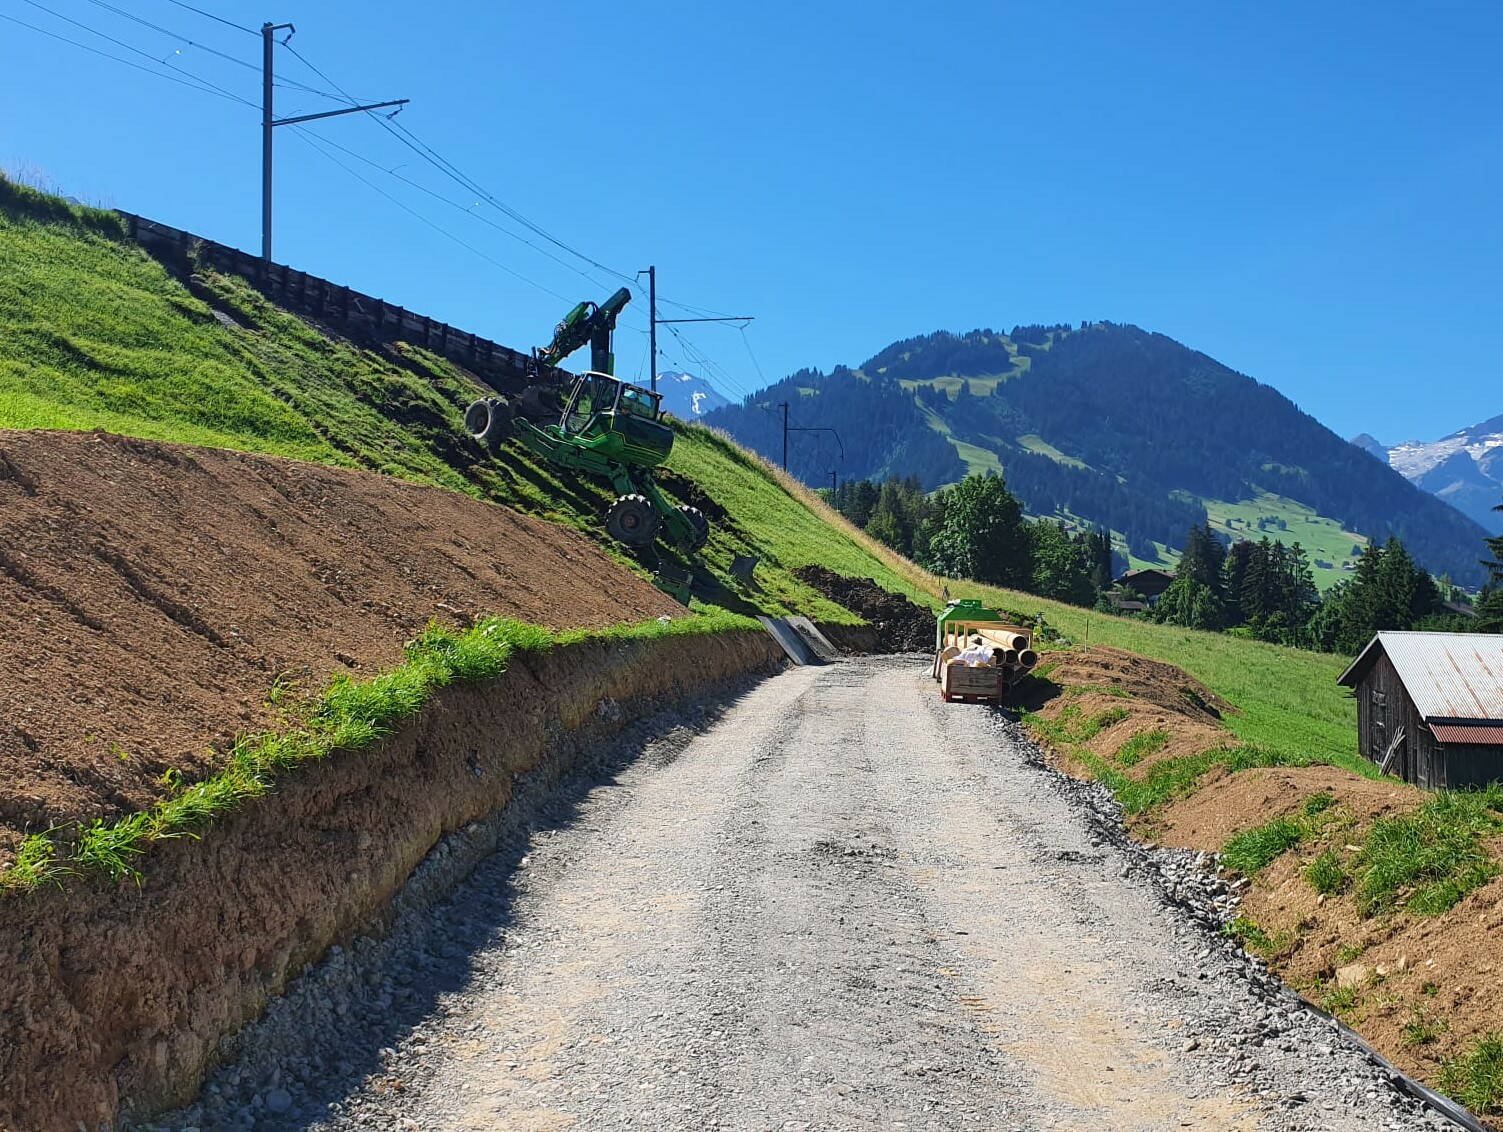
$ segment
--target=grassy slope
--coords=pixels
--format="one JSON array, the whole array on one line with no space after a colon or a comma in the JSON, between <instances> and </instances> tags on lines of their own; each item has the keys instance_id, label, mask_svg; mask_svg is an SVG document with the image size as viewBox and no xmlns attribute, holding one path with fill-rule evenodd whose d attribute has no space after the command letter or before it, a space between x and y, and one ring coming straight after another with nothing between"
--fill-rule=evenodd
<instances>
[{"instance_id":1,"label":"grassy slope","mask_svg":"<svg viewBox=\"0 0 1503 1132\"><path fill-rule=\"evenodd\" d=\"M1293 500L1264 492L1258 499L1236 503L1214 500L1204 501L1212 526L1234 538L1257 540L1265 535L1274 541L1299 542L1309 554L1317 586L1323 591L1350 574L1340 569L1343 563L1353 562L1352 548L1365 546L1368 539L1344 530L1337 521L1320 516L1310 508ZM1257 526L1258 519L1279 519L1287 523L1287 530L1270 529L1262 532ZM1332 562L1332 569L1313 567L1316 559Z\"/></svg>"},{"instance_id":2,"label":"grassy slope","mask_svg":"<svg viewBox=\"0 0 1503 1132\"><path fill-rule=\"evenodd\" d=\"M489 460L462 443L460 414L473 389L467 378L444 360L407 345L378 352L331 339L269 304L240 280L204 273L196 296L140 250L70 220L36 220L0 200L0 428L98 428L159 439L221 446L360 467L494 499L595 534L606 497L597 485L556 476L514 452ZM669 468L695 481L729 512L729 522L718 523L704 559L723 578L735 553L758 555L760 592L743 596L767 611L798 610L818 618L851 619L790 575L795 567L816 562L846 574L867 576L933 607L944 583L881 547L762 461L701 428L684 426ZM1335 658L1093 614L1026 595L951 582L952 594L981 593L1010 608L1043 613L1073 640L1091 639L1179 664L1244 710L1230 725L1246 741L1353 765L1353 708L1333 683L1342 663ZM205 299L245 324L246 329L222 325Z\"/></svg>"}]
</instances>

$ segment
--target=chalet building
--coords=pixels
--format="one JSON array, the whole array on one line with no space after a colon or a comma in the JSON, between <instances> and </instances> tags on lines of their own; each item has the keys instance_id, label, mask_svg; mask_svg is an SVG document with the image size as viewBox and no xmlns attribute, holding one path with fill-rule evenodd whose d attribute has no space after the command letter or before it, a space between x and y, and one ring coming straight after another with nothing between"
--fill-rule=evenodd
<instances>
[{"instance_id":1,"label":"chalet building","mask_svg":"<svg viewBox=\"0 0 1503 1132\"><path fill-rule=\"evenodd\" d=\"M1151 568L1129 570L1115 580L1115 585L1122 590L1137 593L1153 604L1176 578L1174 572Z\"/></svg>"},{"instance_id":2,"label":"chalet building","mask_svg":"<svg viewBox=\"0 0 1503 1132\"><path fill-rule=\"evenodd\" d=\"M1379 632L1337 682L1354 690L1358 705L1358 751L1386 771L1416 785L1434 789L1480 786L1503 778L1503 635L1414 632Z\"/></svg>"}]
</instances>

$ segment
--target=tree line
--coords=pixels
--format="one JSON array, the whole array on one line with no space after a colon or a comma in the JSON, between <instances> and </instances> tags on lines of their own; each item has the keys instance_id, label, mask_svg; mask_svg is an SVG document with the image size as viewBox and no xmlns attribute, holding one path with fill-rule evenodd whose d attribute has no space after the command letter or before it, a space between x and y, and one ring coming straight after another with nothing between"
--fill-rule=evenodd
<instances>
[{"instance_id":1,"label":"tree line","mask_svg":"<svg viewBox=\"0 0 1503 1132\"><path fill-rule=\"evenodd\" d=\"M1439 582L1417 564L1397 535L1382 543L1372 540L1361 552L1351 577L1338 582L1322 597L1316 589L1307 554L1298 542L1286 546L1268 539L1238 542L1227 548L1208 526L1191 528L1176 576L1146 616L1158 622L1237 635L1326 652L1355 655L1378 631L1503 632L1503 537L1487 539L1489 582L1470 617L1453 608L1463 596L1456 588Z\"/></svg>"},{"instance_id":2,"label":"tree line","mask_svg":"<svg viewBox=\"0 0 1503 1132\"><path fill-rule=\"evenodd\" d=\"M850 481L823 493L840 513L878 540L935 573L1024 590L1047 598L1088 607L1112 584L1113 564L1110 536L1099 530L1073 532L1052 520L1026 521L1022 505L1001 476L971 474L957 484L926 495L916 478Z\"/></svg>"},{"instance_id":3,"label":"tree line","mask_svg":"<svg viewBox=\"0 0 1503 1132\"><path fill-rule=\"evenodd\" d=\"M1191 525L1173 582L1141 617L1168 624L1235 635L1321 651L1355 654L1380 630L1503 632L1503 536L1486 539L1488 583L1470 617L1447 607L1463 595L1419 566L1398 536L1372 541L1361 552L1351 577L1338 582L1322 597L1315 584L1309 553L1297 542L1286 545L1266 537L1226 544L1208 523ZM972 474L954 486L926 494L916 477L848 481L822 493L840 513L878 540L935 573L1017 589L1067 603L1117 612L1117 600L1143 596L1115 590L1113 553L1109 534L1100 530L1073 531L1052 520L1026 521L1022 504L999 474Z\"/></svg>"}]
</instances>

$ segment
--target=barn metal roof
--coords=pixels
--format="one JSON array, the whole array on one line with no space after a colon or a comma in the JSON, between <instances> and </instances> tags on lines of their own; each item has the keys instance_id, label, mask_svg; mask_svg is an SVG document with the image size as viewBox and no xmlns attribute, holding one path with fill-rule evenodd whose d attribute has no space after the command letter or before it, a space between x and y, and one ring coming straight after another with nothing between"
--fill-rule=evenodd
<instances>
[{"instance_id":1,"label":"barn metal roof","mask_svg":"<svg viewBox=\"0 0 1503 1132\"><path fill-rule=\"evenodd\" d=\"M1503 635L1387 631L1378 633L1338 681L1341 685L1354 686L1365 676L1381 651L1389 657L1421 716L1428 721L1503 721Z\"/></svg>"},{"instance_id":2,"label":"barn metal roof","mask_svg":"<svg viewBox=\"0 0 1503 1132\"><path fill-rule=\"evenodd\" d=\"M1438 724L1431 725L1431 731L1438 742L1444 744L1474 744L1503 746L1503 723L1467 724Z\"/></svg>"}]
</instances>

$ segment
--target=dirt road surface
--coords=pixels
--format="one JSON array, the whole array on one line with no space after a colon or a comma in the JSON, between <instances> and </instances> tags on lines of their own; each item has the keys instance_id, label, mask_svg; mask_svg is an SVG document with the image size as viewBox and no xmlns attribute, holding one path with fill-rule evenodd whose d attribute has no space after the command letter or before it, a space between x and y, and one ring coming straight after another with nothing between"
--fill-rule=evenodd
<instances>
[{"instance_id":1,"label":"dirt road surface","mask_svg":"<svg viewBox=\"0 0 1503 1132\"><path fill-rule=\"evenodd\" d=\"M209 1127L355 1129L1358 1129L1450 1127L1393 1089L1324 1023L1257 988L1240 954L1165 899L1146 856L1113 837L1039 761L1015 726L987 708L939 703L921 660L887 658L791 671L744 693L705 726L649 744L639 758L581 790L564 815L482 865L450 901L425 916L418 940L379 966L351 977L345 955L339 981L315 972L264 1029L256 1055L218 1076L193 1118ZM361 987L353 1003L333 986Z\"/></svg>"}]
</instances>

